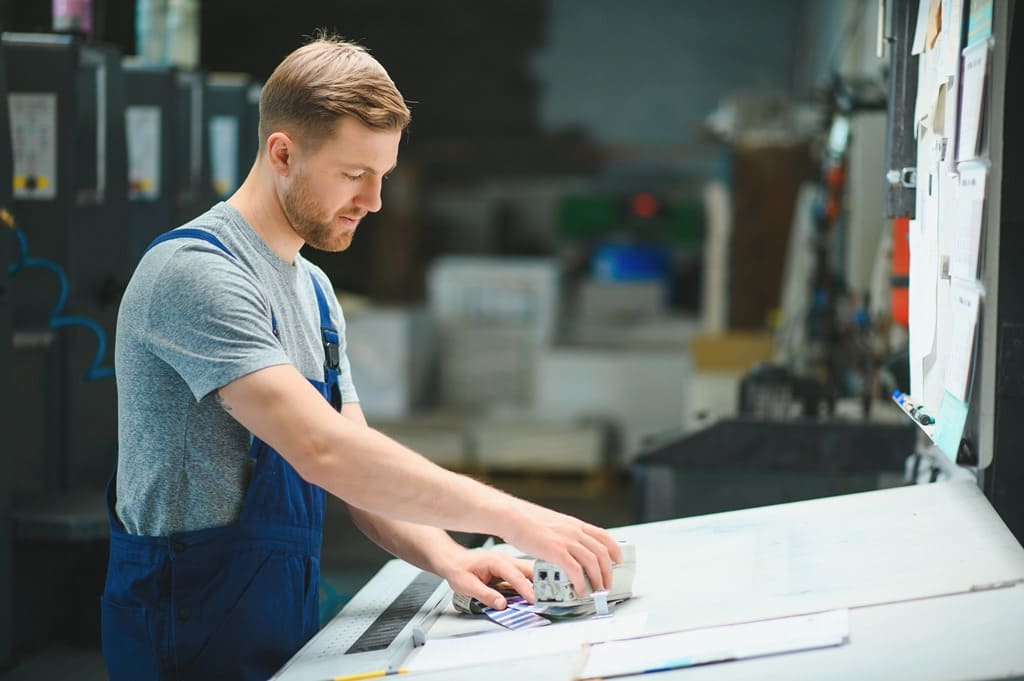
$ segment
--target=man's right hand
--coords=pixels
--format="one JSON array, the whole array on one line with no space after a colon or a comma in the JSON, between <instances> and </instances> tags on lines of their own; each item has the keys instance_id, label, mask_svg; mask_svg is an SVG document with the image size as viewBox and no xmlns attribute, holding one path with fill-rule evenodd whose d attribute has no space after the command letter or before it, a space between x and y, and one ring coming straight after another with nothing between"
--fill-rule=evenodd
<instances>
[{"instance_id":1,"label":"man's right hand","mask_svg":"<svg viewBox=\"0 0 1024 681\"><path fill-rule=\"evenodd\" d=\"M557 564L564 569L572 581L576 593L582 597L588 594L584 579L585 572L594 590L600 591L612 587L612 564L622 561L621 547L605 530L568 515L517 499L515 505L506 515L506 528L500 537L531 556Z\"/></svg>"}]
</instances>

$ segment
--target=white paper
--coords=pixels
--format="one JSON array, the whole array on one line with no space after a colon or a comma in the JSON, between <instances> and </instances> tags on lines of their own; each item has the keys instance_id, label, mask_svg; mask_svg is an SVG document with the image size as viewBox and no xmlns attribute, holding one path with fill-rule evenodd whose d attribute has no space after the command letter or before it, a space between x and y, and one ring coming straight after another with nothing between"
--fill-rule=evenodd
<instances>
[{"instance_id":1,"label":"white paper","mask_svg":"<svg viewBox=\"0 0 1024 681\"><path fill-rule=\"evenodd\" d=\"M958 96L960 81L960 76L958 71L948 81L946 106L944 120L944 129L947 137L945 154L942 163L942 170L948 176L957 175L956 160L956 154L959 126Z\"/></svg>"},{"instance_id":2,"label":"white paper","mask_svg":"<svg viewBox=\"0 0 1024 681\"><path fill-rule=\"evenodd\" d=\"M937 51L931 50L921 54L919 58L919 73L917 97L915 104L915 121L930 129L933 129L930 120L939 90L940 80L937 75L939 58Z\"/></svg>"},{"instance_id":3,"label":"white paper","mask_svg":"<svg viewBox=\"0 0 1024 681\"><path fill-rule=\"evenodd\" d=\"M576 674L577 679L608 678L774 654L841 645L849 639L848 610L844 609L813 614L686 631L590 645L584 665Z\"/></svg>"},{"instance_id":4,"label":"white paper","mask_svg":"<svg viewBox=\"0 0 1024 681\"><path fill-rule=\"evenodd\" d=\"M919 0L917 19L911 53L913 55L919 55L924 51L927 28L928 15L930 4L930 0Z\"/></svg>"},{"instance_id":5,"label":"white paper","mask_svg":"<svg viewBox=\"0 0 1024 681\"><path fill-rule=\"evenodd\" d=\"M984 85L988 61L989 47L987 41L964 49L963 76L957 154L957 160L969 160L977 157L984 90Z\"/></svg>"},{"instance_id":6,"label":"white paper","mask_svg":"<svg viewBox=\"0 0 1024 681\"><path fill-rule=\"evenodd\" d=\"M156 106L128 106L125 110L127 138L128 174L129 185L128 196L130 200L155 200L159 198L161 186L161 109Z\"/></svg>"},{"instance_id":7,"label":"white paper","mask_svg":"<svg viewBox=\"0 0 1024 681\"><path fill-rule=\"evenodd\" d=\"M987 168L980 164L962 164L959 168L957 195L957 210L953 232L953 241L950 264L950 277L966 280L975 280L977 276L983 212L987 178Z\"/></svg>"},{"instance_id":8,"label":"white paper","mask_svg":"<svg viewBox=\"0 0 1024 681\"><path fill-rule=\"evenodd\" d=\"M238 164L239 120L237 116L223 115L210 117L209 126L209 133L211 180L215 191L219 197L224 198L231 194L238 186L239 169Z\"/></svg>"},{"instance_id":9,"label":"white paper","mask_svg":"<svg viewBox=\"0 0 1024 681\"><path fill-rule=\"evenodd\" d=\"M605 619L591 619L581 622L559 622L547 627L435 639L428 639L426 645L416 650L405 667L410 672L463 667L531 656L540 656L575 650L584 644L639 636L644 633L647 619L646 612L628 615L619 615Z\"/></svg>"},{"instance_id":10,"label":"white paper","mask_svg":"<svg viewBox=\"0 0 1024 681\"><path fill-rule=\"evenodd\" d=\"M13 195L15 199L50 200L57 196L57 157L58 139L57 116L57 95L53 93L32 93L10 92L7 97L9 109L13 163Z\"/></svg>"},{"instance_id":11,"label":"white paper","mask_svg":"<svg viewBox=\"0 0 1024 681\"><path fill-rule=\"evenodd\" d=\"M942 31L940 35L942 57L940 61L939 71L942 76L948 78L954 77L959 71L960 58L964 0L943 0L942 11Z\"/></svg>"},{"instance_id":12,"label":"white paper","mask_svg":"<svg viewBox=\"0 0 1024 681\"><path fill-rule=\"evenodd\" d=\"M929 357L932 353L934 345L938 275L937 231L934 226L926 227L927 220L910 220L908 233L910 252L909 311L909 336L911 395L924 397L924 381Z\"/></svg>"},{"instance_id":13,"label":"white paper","mask_svg":"<svg viewBox=\"0 0 1024 681\"><path fill-rule=\"evenodd\" d=\"M971 285L955 282L951 288L950 294L952 306L952 321L950 331L950 343L944 385L945 389L962 402L967 402L967 388L969 383L979 305L979 291L976 285Z\"/></svg>"}]
</instances>

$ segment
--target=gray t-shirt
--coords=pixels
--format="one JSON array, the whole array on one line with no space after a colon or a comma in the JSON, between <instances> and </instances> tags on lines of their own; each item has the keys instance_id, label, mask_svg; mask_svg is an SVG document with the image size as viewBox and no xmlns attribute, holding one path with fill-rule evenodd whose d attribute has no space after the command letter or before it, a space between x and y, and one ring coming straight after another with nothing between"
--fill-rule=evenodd
<instances>
[{"instance_id":1,"label":"gray t-shirt","mask_svg":"<svg viewBox=\"0 0 1024 681\"><path fill-rule=\"evenodd\" d=\"M115 356L118 403L119 444L116 512L129 533L157 536L227 524L237 520L251 473L250 434L217 403L214 391L236 379L272 365L293 364L303 376L322 381L324 357L317 302L309 274L314 273L331 303L332 320L341 337L341 393L343 402L357 402L346 351L344 319L327 275L300 256L290 265L275 255L234 207L222 202L185 226L203 228L216 236L236 256L232 259L214 245L195 239L175 239L156 246L142 258L124 294L118 316ZM276 317L279 340L272 331L272 314Z\"/></svg>"}]
</instances>

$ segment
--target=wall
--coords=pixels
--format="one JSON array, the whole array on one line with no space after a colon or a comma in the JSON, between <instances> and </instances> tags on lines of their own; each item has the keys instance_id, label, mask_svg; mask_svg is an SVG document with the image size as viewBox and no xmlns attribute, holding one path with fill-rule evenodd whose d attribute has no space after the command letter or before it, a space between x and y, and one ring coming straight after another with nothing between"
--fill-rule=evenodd
<instances>
[{"instance_id":1,"label":"wall","mask_svg":"<svg viewBox=\"0 0 1024 681\"><path fill-rule=\"evenodd\" d=\"M550 0L547 41L532 63L541 88L539 118L549 131L578 125L602 143L647 145L692 140L692 126L701 123L725 95L738 90L761 89L792 90L801 0L733 0L718 3L672 0L649 0L627 3L616 0Z\"/></svg>"}]
</instances>

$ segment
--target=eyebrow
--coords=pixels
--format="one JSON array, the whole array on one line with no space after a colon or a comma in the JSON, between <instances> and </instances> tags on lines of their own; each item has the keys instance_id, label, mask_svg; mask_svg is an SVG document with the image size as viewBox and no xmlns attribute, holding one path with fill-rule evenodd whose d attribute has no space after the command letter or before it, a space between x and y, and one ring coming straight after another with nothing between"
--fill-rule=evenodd
<instances>
[{"instance_id":1,"label":"eyebrow","mask_svg":"<svg viewBox=\"0 0 1024 681\"><path fill-rule=\"evenodd\" d=\"M342 162L339 165L346 168L360 170L373 174L378 172L371 167L363 165L351 164ZM388 175L396 169L398 164L396 162L391 168L385 171L382 175Z\"/></svg>"}]
</instances>

